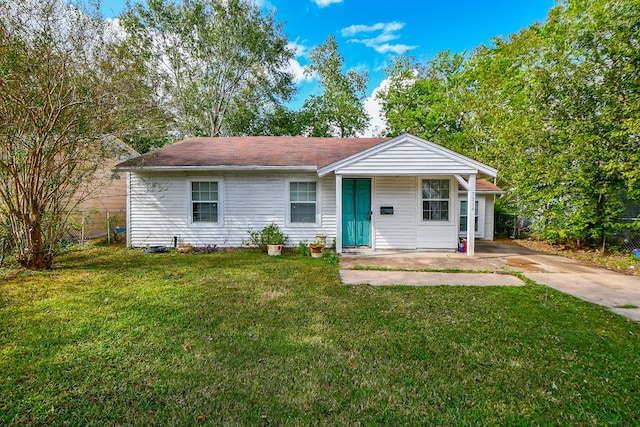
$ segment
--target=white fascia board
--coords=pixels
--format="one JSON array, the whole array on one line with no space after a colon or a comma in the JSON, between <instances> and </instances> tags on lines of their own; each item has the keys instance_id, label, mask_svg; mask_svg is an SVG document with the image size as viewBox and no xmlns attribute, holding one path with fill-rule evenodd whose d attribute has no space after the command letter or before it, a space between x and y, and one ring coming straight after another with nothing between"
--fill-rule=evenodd
<instances>
[{"instance_id":1,"label":"white fascia board","mask_svg":"<svg viewBox=\"0 0 640 427\"><path fill-rule=\"evenodd\" d=\"M464 170L452 169L446 172L438 172L436 173L431 170L426 169L424 170L414 170L406 171L400 170L385 172L369 171L371 172L346 172L338 168L335 172L337 174L341 174L346 177L355 176L371 177L372 176L444 176L449 176L453 174L469 174L469 170ZM477 171L472 171L472 173L477 174ZM319 173L320 177L324 176Z\"/></svg>"},{"instance_id":2,"label":"white fascia board","mask_svg":"<svg viewBox=\"0 0 640 427\"><path fill-rule=\"evenodd\" d=\"M490 190L476 190L476 194L485 195L500 195L505 193L504 191ZM461 195L466 195L467 191L468 190L458 190L458 194Z\"/></svg>"},{"instance_id":3,"label":"white fascia board","mask_svg":"<svg viewBox=\"0 0 640 427\"><path fill-rule=\"evenodd\" d=\"M317 166L233 166L227 166L223 165L221 166L149 166L133 167L117 168L113 171L136 172L163 172L193 172L222 171L306 171L304 172L310 171L317 172Z\"/></svg>"},{"instance_id":4,"label":"white fascia board","mask_svg":"<svg viewBox=\"0 0 640 427\"><path fill-rule=\"evenodd\" d=\"M323 167L318 170L319 177L322 177L341 168L397 145L408 140L413 143L464 165L470 167L487 176L492 177L497 177L497 170L490 167L482 163L423 139L409 134L403 134L363 151Z\"/></svg>"}]
</instances>

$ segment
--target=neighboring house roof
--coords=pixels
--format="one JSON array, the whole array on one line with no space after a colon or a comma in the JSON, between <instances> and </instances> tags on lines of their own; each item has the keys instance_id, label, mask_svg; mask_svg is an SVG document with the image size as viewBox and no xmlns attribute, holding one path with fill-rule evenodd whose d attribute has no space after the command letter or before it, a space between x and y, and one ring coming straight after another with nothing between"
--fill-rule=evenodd
<instances>
[{"instance_id":1,"label":"neighboring house roof","mask_svg":"<svg viewBox=\"0 0 640 427\"><path fill-rule=\"evenodd\" d=\"M191 138L143 155L119 165L120 169L160 169L180 167L216 167L225 166L248 167L263 167L267 166L278 167L312 167L314 170L387 141L389 138L326 138L253 136L251 137L217 137L211 138L203 137Z\"/></svg>"},{"instance_id":2,"label":"neighboring house roof","mask_svg":"<svg viewBox=\"0 0 640 427\"><path fill-rule=\"evenodd\" d=\"M495 185L489 181L485 179L476 179L476 193L493 194L502 194L505 192L501 188ZM460 192L467 191L459 183L458 189Z\"/></svg>"},{"instance_id":3,"label":"neighboring house roof","mask_svg":"<svg viewBox=\"0 0 640 427\"><path fill-rule=\"evenodd\" d=\"M112 151L113 157L117 157L120 162L134 158L140 155L139 153L120 139L113 135L109 134L102 137L102 142L108 149Z\"/></svg>"}]
</instances>

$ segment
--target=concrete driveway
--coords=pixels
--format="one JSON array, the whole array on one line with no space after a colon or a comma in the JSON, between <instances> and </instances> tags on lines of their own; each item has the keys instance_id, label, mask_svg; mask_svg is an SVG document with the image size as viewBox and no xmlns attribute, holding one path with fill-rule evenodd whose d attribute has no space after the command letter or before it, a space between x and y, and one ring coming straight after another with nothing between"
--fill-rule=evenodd
<instances>
[{"instance_id":1,"label":"concrete driveway","mask_svg":"<svg viewBox=\"0 0 640 427\"><path fill-rule=\"evenodd\" d=\"M513 276L496 275L496 272L516 271L539 284L546 285L589 302L608 307L612 311L640 323L640 277L627 275L596 267L586 266L574 260L507 244L492 242L477 242L475 258L467 258L465 254L432 252L389 252L383 251L364 254L344 254L340 262L342 280L346 284L360 284L367 283L374 286L393 284L423 285L449 284L485 286L493 281L495 285L522 285L521 281ZM393 269L454 271L459 270L478 272L473 274L454 273L408 272L389 271L351 270L355 267L377 267ZM621 308L634 306L639 308Z\"/></svg>"}]
</instances>

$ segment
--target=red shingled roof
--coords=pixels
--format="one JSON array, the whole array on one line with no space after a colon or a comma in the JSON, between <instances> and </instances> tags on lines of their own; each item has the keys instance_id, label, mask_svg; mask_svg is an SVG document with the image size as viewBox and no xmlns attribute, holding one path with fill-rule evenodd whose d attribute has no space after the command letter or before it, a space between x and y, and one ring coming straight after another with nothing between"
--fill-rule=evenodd
<instances>
[{"instance_id":1,"label":"red shingled roof","mask_svg":"<svg viewBox=\"0 0 640 427\"><path fill-rule=\"evenodd\" d=\"M476 191L479 192L497 192L502 193L503 191L501 188L495 185L489 181L485 179L477 179L476 182ZM460 185L459 184L458 189L461 191L465 189Z\"/></svg>"},{"instance_id":2,"label":"red shingled roof","mask_svg":"<svg viewBox=\"0 0 640 427\"><path fill-rule=\"evenodd\" d=\"M123 163L118 167L155 167L208 166L312 166L320 168L386 141L389 138L318 138L296 137L253 136L251 137L204 137L190 138Z\"/></svg>"},{"instance_id":3,"label":"red shingled roof","mask_svg":"<svg viewBox=\"0 0 640 427\"><path fill-rule=\"evenodd\" d=\"M295 137L254 136L250 137L197 137L184 140L122 163L117 166L121 168L152 167L178 167L237 166L241 167L262 166L301 167L308 166L320 168L389 140L389 138L321 138ZM501 192L501 189L485 179L478 179L476 183L477 191Z\"/></svg>"}]
</instances>

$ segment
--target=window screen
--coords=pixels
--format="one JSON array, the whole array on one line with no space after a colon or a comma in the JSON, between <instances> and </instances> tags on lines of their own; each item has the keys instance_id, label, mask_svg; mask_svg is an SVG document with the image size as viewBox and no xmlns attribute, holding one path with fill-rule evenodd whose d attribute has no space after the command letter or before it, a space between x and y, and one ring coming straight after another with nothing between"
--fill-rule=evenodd
<instances>
[{"instance_id":1,"label":"window screen","mask_svg":"<svg viewBox=\"0 0 640 427\"><path fill-rule=\"evenodd\" d=\"M428 179L422 181L423 216L423 221L449 221L449 203L450 193L449 189L450 185L450 180Z\"/></svg>"},{"instance_id":2,"label":"window screen","mask_svg":"<svg viewBox=\"0 0 640 427\"><path fill-rule=\"evenodd\" d=\"M316 210L317 184L314 182L290 182L290 221L293 223L316 223Z\"/></svg>"},{"instance_id":3,"label":"window screen","mask_svg":"<svg viewBox=\"0 0 640 427\"><path fill-rule=\"evenodd\" d=\"M218 182L192 182L191 187L192 213L192 218L193 222L218 222Z\"/></svg>"}]
</instances>

